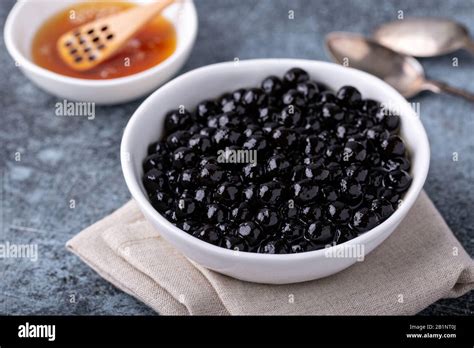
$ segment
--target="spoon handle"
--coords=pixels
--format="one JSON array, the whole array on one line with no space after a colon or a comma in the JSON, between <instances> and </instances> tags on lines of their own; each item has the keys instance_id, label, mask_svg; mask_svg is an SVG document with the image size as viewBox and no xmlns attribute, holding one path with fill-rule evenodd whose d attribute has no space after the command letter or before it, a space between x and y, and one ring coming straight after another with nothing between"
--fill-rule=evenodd
<instances>
[{"instance_id":1,"label":"spoon handle","mask_svg":"<svg viewBox=\"0 0 474 348\"><path fill-rule=\"evenodd\" d=\"M423 89L431 91L435 93L440 93L444 92L453 95L462 97L469 101L474 102L474 93L469 92L465 90L455 87L453 87L443 82L439 81L431 80L427 80L423 85Z\"/></svg>"}]
</instances>

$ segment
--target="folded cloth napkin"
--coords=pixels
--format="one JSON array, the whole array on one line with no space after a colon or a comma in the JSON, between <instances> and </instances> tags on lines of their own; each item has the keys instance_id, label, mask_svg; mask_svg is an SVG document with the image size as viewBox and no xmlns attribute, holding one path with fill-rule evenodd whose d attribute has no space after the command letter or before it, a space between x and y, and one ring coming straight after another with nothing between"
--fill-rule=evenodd
<instances>
[{"instance_id":1,"label":"folded cloth napkin","mask_svg":"<svg viewBox=\"0 0 474 348\"><path fill-rule=\"evenodd\" d=\"M409 315L414 314L441 298L450 298L460 296L474 288L474 263L456 239L426 194L422 192L411 211L396 231L364 260L335 275L321 279L303 283L283 285L268 285L245 282L208 270L190 261L163 239L159 234L144 218L135 202L131 201L117 211L78 234L67 243L68 248L108 281L164 315L378 315Z\"/></svg>"}]
</instances>

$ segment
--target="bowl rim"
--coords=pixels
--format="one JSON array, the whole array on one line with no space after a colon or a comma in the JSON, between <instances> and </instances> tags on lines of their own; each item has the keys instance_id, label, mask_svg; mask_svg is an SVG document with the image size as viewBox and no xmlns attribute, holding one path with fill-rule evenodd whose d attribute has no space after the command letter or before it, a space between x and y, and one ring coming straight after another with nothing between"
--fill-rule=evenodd
<instances>
[{"instance_id":1,"label":"bowl rim","mask_svg":"<svg viewBox=\"0 0 474 348\"><path fill-rule=\"evenodd\" d=\"M155 210L135 179L133 166L131 160L126 160L123 154L130 153L131 137L132 130L140 123L140 117L154 101L158 93L163 89L172 88L181 81L208 70L230 67L234 67L234 61L207 65L187 72L171 80L150 95L134 112L124 130L121 145L121 163L123 175L129 190L141 209L162 226L172 232L184 243L192 244L194 248L224 257L235 257L263 261L292 261L310 259L320 256L329 251L336 253L336 249L358 244L363 245L372 240L389 226L402 221L415 202L424 185L428 173L430 160L430 148L427 135L423 125L413 110L411 120L419 131L418 140L418 161L420 162L418 176L418 185L413 181L409 189L403 197L403 201L389 218L372 229L346 242L321 249L307 252L283 254L267 254L244 251L237 251L217 246L201 240L187 233L176 226ZM380 85L402 102L409 105L406 99L392 87L380 79L363 71L328 62L315 60L284 58L270 58L268 59L257 59L243 60L238 63L241 68L247 65L259 64L263 66L267 63L274 62L285 62L303 68L308 64L316 64L324 67L350 71L368 80L368 83L376 83Z\"/></svg>"},{"instance_id":2,"label":"bowl rim","mask_svg":"<svg viewBox=\"0 0 474 348\"><path fill-rule=\"evenodd\" d=\"M42 67L38 65L28 58L18 49L12 27L14 22L17 18L25 6L33 3L29 1L17 1L10 11L7 17L4 28L4 40L6 48L10 55L18 64L19 68L24 68L43 77L67 84L85 87L110 87L132 82L160 73L176 62L181 55L186 54L187 49L193 46L197 37L198 29L198 17L196 8L193 0L186 0L192 17L191 25L191 29L184 34L190 37L186 44L181 46L177 45L176 50L162 62L147 69L130 75L109 79L90 79L73 77L60 74Z\"/></svg>"}]
</instances>

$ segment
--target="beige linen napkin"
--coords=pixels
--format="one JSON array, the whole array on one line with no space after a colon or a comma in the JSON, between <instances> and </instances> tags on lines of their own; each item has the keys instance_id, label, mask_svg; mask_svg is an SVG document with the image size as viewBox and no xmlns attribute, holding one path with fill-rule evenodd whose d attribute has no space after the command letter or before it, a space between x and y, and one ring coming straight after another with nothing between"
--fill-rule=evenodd
<instances>
[{"instance_id":1,"label":"beige linen napkin","mask_svg":"<svg viewBox=\"0 0 474 348\"><path fill-rule=\"evenodd\" d=\"M394 314L407 315L414 314L441 298L458 297L474 288L474 263L456 239L426 194L422 192L410 213L395 232L363 261L335 275L322 279L303 283L286 285L265 285L240 281L203 268L191 262L165 241L144 218L135 202L131 201L117 211L83 231L68 242L66 246L103 277L119 288L135 297L163 315L362 315Z\"/></svg>"}]
</instances>

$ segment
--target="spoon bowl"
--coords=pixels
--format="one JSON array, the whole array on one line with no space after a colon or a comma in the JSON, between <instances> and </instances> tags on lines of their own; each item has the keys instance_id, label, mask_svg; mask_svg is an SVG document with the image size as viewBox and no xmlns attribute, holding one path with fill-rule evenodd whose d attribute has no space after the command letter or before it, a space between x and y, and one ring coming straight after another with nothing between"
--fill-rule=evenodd
<instances>
[{"instance_id":1,"label":"spoon bowl","mask_svg":"<svg viewBox=\"0 0 474 348\"><path fill-rule=\"evenodd\" d=\"M390 49L360 35L340 32L330 33L326 38L326 45L329 53L333 60L343 65L350 66L365 71L382 79L400 92L405 97L411 97L417 94L424 80L424 75L423 68L416 59L397 53Z\"/></svg>"},{"instance_id":2,"label":"spoon bowl","mask_svg":"<svg viewBox=\"0 0 474 348\"><path fill-rule=\"evenodd\" d=\"M474 54L474 43L470 37L467 28L461 24L451 20L439 18L420 18L414 17L401 20L393 21L378 27L373 34L374 39L381 44L403 54L419 57L432 57L450 53L463 48Z\"/></svg>"},{"instance_id":3,"label":"spoon bowl","mask_svg":"<svg viewBox=\"0 0 474 348\"><path fill-rule=\"evenodd\" d=\"M356 34L343 32L334 32L326 35L326 48L331 58L341 65L348 66L365 71L380 78L389 84L401 93L404 97L409 98L414 96L424 90L428 90L436 93L445 92L463 97L474 102L474 94L459 89L438 81L427 80L421 65L415 58L395 51L378 43L375 41Z\"/></svg>"}]
</instances>

